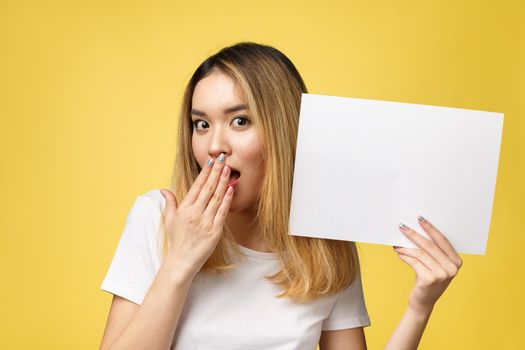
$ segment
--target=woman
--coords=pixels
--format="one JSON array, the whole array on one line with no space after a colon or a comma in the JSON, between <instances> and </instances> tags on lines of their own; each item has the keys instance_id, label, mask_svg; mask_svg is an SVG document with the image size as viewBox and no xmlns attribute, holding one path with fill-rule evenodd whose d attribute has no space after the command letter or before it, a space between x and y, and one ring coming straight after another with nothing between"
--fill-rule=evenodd
<instances>
[{"instance_id":1,"label":"woman","mask_svg":"<svg viewBox=\"0 0 525 350\"><path fill-rule=\"evenodd\" d=\"M102 288L114 295L100 349L297 349L315 349L318 343L321 350L366 349L363 327L370 325L362 293L356 243L288 235L288 223L301 93L308 91L291 60L273 47L252 43L241 43L223 49L203 62L194 73L185 91L179 121L178 149L171 190L152 190L138 197L132 209ZM416 283L410 295L408 308L385 349L416 349L434 305L463 263L446 237L421 216L420 225L433 240L427 239L402 224L399 230L422 249L394 247L400 258L416 270Z\"/></svg>"}]
</instances>

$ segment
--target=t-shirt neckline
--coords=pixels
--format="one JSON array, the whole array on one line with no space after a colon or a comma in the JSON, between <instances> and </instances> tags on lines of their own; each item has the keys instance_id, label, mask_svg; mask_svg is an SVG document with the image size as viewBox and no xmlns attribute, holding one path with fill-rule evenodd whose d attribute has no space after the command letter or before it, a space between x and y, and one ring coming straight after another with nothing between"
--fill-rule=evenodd
<instances>
[{"instance_id":1,"label":"t-shirt neckline","mask_svg":"<svg viewBox=\"0 0 525 350\"><path fill-rule=\"evenodd\" d=\"M277 254L272 252L263 252L254 250L241 245L236 242L233 242L243 254L248 255L248 256L260 259L271 260L275 260L277 256Z\"/></svg>"}]
</instances>

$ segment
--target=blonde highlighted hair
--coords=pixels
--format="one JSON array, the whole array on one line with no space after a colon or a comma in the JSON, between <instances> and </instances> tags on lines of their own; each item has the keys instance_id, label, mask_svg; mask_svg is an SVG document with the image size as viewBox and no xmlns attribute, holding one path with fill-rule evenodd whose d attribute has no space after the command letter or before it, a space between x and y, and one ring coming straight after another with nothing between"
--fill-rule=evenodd
<instances>
[{"instance_id":1,"label":"blonde highlighted hair","mask_svg":"<svg viewBox=\"0 0 525 350\"><path fill-rule=\"evenodd\" d=\"M179 120L176 158L173 173L171 189L179 204L186 195L201 170L193 154L191 145L193 127L190 116L193 93L198 82L216 70L228 75L240 88L259 132L263 150L263 160L265 177L257 207L256 219L261 238L272 246L283 269L271 276L267 276L268 280L282 287L283 292L276 297L288 297L297 302L307 302L322 296L336 293L349 286L356 276L358 268L358 255L354 242L333 240L289 235L288 231L289 217L301 95L307 89L299 73L291 61L280 51L270 46L249 42L243 42L223 49L206 59L194 72L184 92ZM233 248L233 252L238 253L229 228L226 223L222 238L200 271L211 273L221 273L233 268L228 252ZM167 240L164 234L164 254L167 248Z\"/></svg>"}]
</instances>

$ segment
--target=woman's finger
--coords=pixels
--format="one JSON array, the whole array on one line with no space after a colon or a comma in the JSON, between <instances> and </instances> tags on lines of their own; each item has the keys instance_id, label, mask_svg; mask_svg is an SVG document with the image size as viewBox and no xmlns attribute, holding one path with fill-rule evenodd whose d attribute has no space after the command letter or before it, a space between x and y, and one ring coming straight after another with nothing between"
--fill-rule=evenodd
<instances>
[{"instance_id":1,"label":"woman's finger","mask_svg":"<svg viewBox=\"0 0 525 350\"><path fill-rule=\"evenodd\" d=\"M427 220L421 216L418 216L418 220L420 225L425 231L440 248L454 263L458 268L462 266L462 260L453 246L447 238L434 226Z\"/></svg>"},{"instance_id":2,"label":"woman's finger","mask_svg":"<svg viewBox=\"0 0 525 350\"><path fill-rule=\"evenodd\" d=\"M435 242L424 237L411 228L404 224L400 224L399 227L400 231L409 239L413 242L420 248L425 251L437 261L443 265L448 265L452 263L446 254L437 246Z\"/></svg>"},{"instance_id":3,"label":"woman's finger","mask_svg":"<svg viewBox=\"0 0 525 350\"><path fill-rule=\"evenodd\" d=\"M221 153L215 162L212 169L210 174L207 179L193 205L196 206L199 212L204 212L205 209L216 190L217 184L220 178L223 169L225 165L225 157L224 153Z\"/></svg>"},{"instance_id":4,"label":"woman's finger","mask_svg":"<svg viewBox=\"0 0 525 350\"><path fill-rule=\"evenodd\" d=\"M222 232L222 229L225 223L226 218L229 212L230 207L232 200L234 192L234 188L231 186L229 186L219 207L216 214L214 219L213 226L219 230L219 232Z\"/></svg>"},{"instance_id":5,"label":"woman's finger","mask_svg":"<svg viewBox=\"0 0 525 350\"><path fill-rule=\"evenodd\" d=\"M398 253L405 255L417 260L425 266L428 270L432 271L433 275L439 280L444 280L455 275L458 269L451 269L450 271L440 264L424 251L420 249L416 248L412 248L394 247L394 250Z\"/></svg>"},{"instance_id":6,"label":"woman's finger","mask_svg":"<svg viewBox=\"0 0 525 350\"><path fill-rule=\"evenodd\" d=\"M420 262L418 260L406 255L399 253L398 254L399 258L406 263L412 267L416 273L417 276L426 280L430 279L432 272L429 270Z\"/></svg>"},{"instance_id":7,"label":"woman's finger","mask_svg":"<svg viewBox=\"0 0 525 350\"><path fill-rule=\"evenodd\" d=\"M218 185L203 214L203 217L210 217L213 221L213 217L215 217L217 210L222 202L230 177L231 170L227 165L223 169Z\"/></svg>"},{"instance_id":8,"label":"woman's finger","mask_svg":"<svg viewBox=\"0 0 525 350\"><path fill-rule=\"evenodd\" d=\"M176 199L173 193L170 191L166 189L160 189L161 194L162 194L166 201L165 213L165 219L166 221L170 221L172 217L178 206L177 203Z\"/></svg>"},{"instance_id":9,"label":"woman's finger","mask_svg":"<svg viewBox=\"0 0 525 350\"><path fill-rule=\"evenodd\" d=\"M209 158L206 163L206 164L201 170L190 189L186 195L185 199L183 201L191 205L194 203L206 182L213 166L215 161L213 159Z\"/></svg>"}]
</instances>

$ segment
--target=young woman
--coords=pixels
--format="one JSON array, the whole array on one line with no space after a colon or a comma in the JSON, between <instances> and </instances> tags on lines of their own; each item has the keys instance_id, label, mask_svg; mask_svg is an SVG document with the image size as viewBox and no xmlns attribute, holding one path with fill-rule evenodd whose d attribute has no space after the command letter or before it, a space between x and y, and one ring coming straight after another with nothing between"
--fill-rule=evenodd
<instances>
[{"instance_id":1,"label":"young woman","mask_svg":"<svg viewBox=\"0 0 525 350\"><path fill-rule=\"evenodd\" d=\"M315 349L318 344L321 350L366 349L363 327L370 325L362 291L358 256L354 242L339 241L288 235L288 223L301 93L308 91L293 63L281 52L269 46L252 43L241 43L223 49L203 62L194 73L185 91L179 121L178 150L171 189L152 190L138 196L129 214L125 228L101 288L114 295L100 349ZM421 249L394 247L400 258L415 269L416 279L406 311L387 344L385 349L416 349L434 305L463 263L447 238L426 220L420 217L420 224L432 241L403 225L399 229Z\"/></svg>"}]
</instances>

